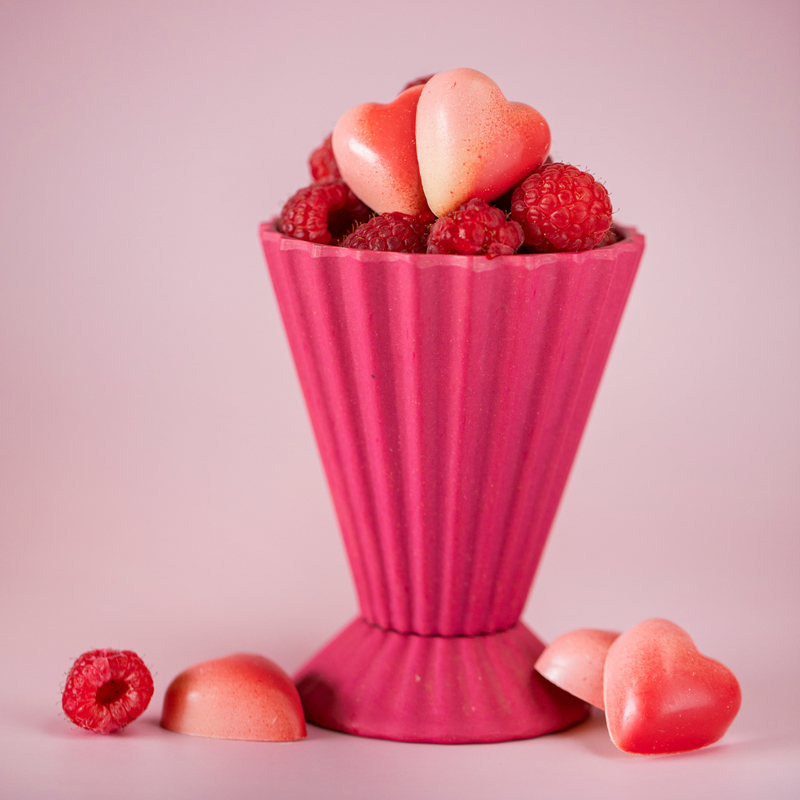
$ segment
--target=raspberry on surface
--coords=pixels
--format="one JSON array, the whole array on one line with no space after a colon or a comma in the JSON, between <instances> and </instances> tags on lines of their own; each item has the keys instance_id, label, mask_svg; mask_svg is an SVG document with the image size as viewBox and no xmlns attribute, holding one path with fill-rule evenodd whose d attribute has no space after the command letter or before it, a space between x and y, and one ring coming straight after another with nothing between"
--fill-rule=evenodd
<instances>
[{"instance_id":1,"label":"raspberry on surface","mask_svg":"<svg viewBox=\"0 0 800 800\"><path fill-rule=\"evenodd\" d=\"M426 253L428 235L435 218L432 212L424 212L415 216L399 212L389 212L376 216L362 224L341 241L341 246L365 250L416 253Z\"/></svg>"},{"instance_id":2,"label":"raspberry on surface","mask_svg":"<svg viewBox=\"0 0 800 800\"><path fill-rule=\"evenodd\" d=\"M67 717L78 726L97 733L107 734L119 730L140 716L146 709L153 695L154 687L151 673L140 657L133 652L110 649L100 649L85 653L76 660L68 674L65 688L62 695L62 707Z\"/></svg>"},{"instance_id":3,"label":"raspberry on surface","mask_svg":"<svg viewBox=\"0 0 800 800\"><path fill-rule=\"evenodd\" d=\"M285 235L319 244L328 244L335 243L350 232L355 226L367 221L373 212L358 199L345 182L339 178L322 183L314 184L299 190L285 203L278 220L278 229Z\"/></svg>"},{"instance_id":4,"label":"raspberry on surface","mask_svg":"<svg viewBox=\"0 0 800 800\"><path fill-rule=\"evenodd\" d=\"M588 173L563 163L552 163L540 167L520 184L513 193L510 216L522 225L527 247L540 252L577 251L592 249L603 241L612 224L612 207L606 188Z\"/></svg>"},{"instance_id":5,"label":"raspberry on surface","mask_svg":"<svg viewBox=\"0 0 800 800\"><path fill-rule=\"evenodd\" d=\"M332 144L332 134L329 134L322 144L311 153L308 163L312 179L314 183L318 183L333 179L341 178L340 173L333 151Z\"/></svg>"},{"instance_id":6,"label":"raspberry on surface","mask_svg":"<svg viewBox=\"0 0 800 800\"><path fill-rule=\"evenodd\" d=\"M486 255L490 257L514 254L523 243L524 235L521 227L516 221L507 219L502 210L491 206L481 199L473 198L448 215L439 218L432 227L429 235L427 252L433 254Z\"/></svg>"}]
</instances>

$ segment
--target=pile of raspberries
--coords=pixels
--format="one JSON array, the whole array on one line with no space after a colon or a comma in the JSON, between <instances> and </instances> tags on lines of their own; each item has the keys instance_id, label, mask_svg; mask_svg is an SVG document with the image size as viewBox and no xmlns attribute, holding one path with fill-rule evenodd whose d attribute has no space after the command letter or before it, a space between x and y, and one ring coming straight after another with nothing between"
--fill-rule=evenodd
<instances>
[{"instance_id":1,"label":"pile of raspberries","mask_svg":"<svg viewBox=\"0 0 800 800\"><path fill-rule=\"evenodd\" d=\"M473 198L453 212L437 219L430 211L414 215L396 212L377 215L358 198L341 178L329 135L308 159L313 183L294 194L284 206L278 219L278 229L285 235L319 244L369 250L414 253L498 256L524 252L582 251L614 243L617 239L612 226L612 209L607 189L589 174L573 166L548 160L514 189L491 203Z\"/></svg>"}]
</instances>

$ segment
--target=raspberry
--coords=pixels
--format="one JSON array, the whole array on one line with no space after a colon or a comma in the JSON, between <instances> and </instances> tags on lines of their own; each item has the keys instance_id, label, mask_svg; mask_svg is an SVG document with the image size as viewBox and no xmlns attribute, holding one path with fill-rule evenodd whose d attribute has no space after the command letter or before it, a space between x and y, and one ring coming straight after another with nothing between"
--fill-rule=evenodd
<instances>
[{"instance_id":1,"label":"raspberry","mask_svg":"<svg viewBox=\"0 0 800 800\"><path fill-rule=\"evenodd\" d=\"M102 734L111 733L124 727L142 714L152 698L154 687L151 674L139 656L132 652L109 649L101 649L85 653L76 660L68 675L62 698L62 707L67 717L78 726Z\"/></svg>"},{"instance_id":2,"label":"raspberry","mask_svg":"<svg viewBox=\"0 0 800 800\"><path fill-rule=\"evenodd\" d=\"M540 252L588 250L595 247L603 240L611 225L612 209L607 190L590 175L573 166L559 163L541 166L515 190L512 199L511 216L523 226L526 246Z\"/></svg>"},{"instance_id":3,"label":"raspberry","mask_svg":"<svg viewBox=\"0 0 800 800\"><path fill-rule=\"evenodd\" d=\"M340 179L336 179L303 188L290 198L284 206L279 217L278 226L280 231L286 235L318 244L334 243L341 237L345 235L356 225L367 221L373 212L354 195L345 182Z\"/></svg>"},{"instance_id":4,"label":"raspberry","mask_svg":"<svg viewBox=\"0 0 800 800\"><path fill-rule=\"evenodd\" d=\"M425 253L429 231L435 218L432 212L426 212L416 215L410 215L399 212L390 212L374 217L358 227L341 242L341 246L355 249L415 253Z\"/></svg>"},{"instance_id":5,"label":"raspberry","mask_svg":"<svg viewBox=\"0 0 800 800\"><path fill-rule=\"evenodd\" d=\"M332 143L332 133L323 142L319 147L314 150L309 158L309 166L312 179L314 183L319 183L327 180L340 178L340 172L333 152Z\"/></svg>"},{"instance_id":6,"label":"raspberry","mask_svg":"<svg viewBox=\"0 0 800 800\"><path fill-rule=\"evenodd\" d=\"M524 237L522 229L518 223L513 220L507 220L502 210L489 206L483 199L473 198L450 214L439 218L430 230L427 252L434 254L487 255L491 258L500 255L509 255L515 253L523 243Z\"/></svg>"}]
</instances>

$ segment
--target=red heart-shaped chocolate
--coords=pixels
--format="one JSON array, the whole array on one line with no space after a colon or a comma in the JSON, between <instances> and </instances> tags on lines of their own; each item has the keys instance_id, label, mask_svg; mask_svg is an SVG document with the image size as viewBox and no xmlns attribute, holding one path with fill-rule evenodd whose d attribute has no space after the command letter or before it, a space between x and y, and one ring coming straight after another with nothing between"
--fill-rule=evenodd
<instances>
[{"instance_id":1,"label":"red heart-shaped chocolate","mask_svg":"<svg viewBox=\"0 0 800 800\"><path fill-rule=\"evenodd\" d=\"M332 135L332 146L341 176L360 200L378 213L398 211L409 214L417 214L429 210L422 188L416 152L415 125L417 103L423 87L418 85L404 90L393 102L386 104L368 103L353 108L343 114L337 122Z\"/></svg>"},{"instance_id":2,"label":"red heart-shaped chocolate","mask_svg":"<svg viewBox=\"0 0 800 800\"><path fill-rule=\"evenodd\" d=\"M535 664L535 669L552 683L582 700L602 709L604 707L603 688L604 665L609 648L620 633L595 629L580 629L563 634L546 647Z\"/></svg>"},{"instance_id":3,"label":"red heart-shaped chocolate","mask_svg":"<svg viewBox=\"0 0 800 800\"><path fill-rule=\"evenodd\" d=\"M439 216L449 213L473 197L491 201L523 180L544 161L550 146L550 132L546 121L536 110L522 103L509 102L495 83L485 75L475 70L461 68L434 75L424 86L417 109L416 122L417 154L424 192L431 210Z\"/></svg>"},{"instance_id":4,"label":"red heart-shaped chocolate","mask_svg":"<svg viewBox=\"0 0 800 800\"><path fill-rule=\"evenodd\" d=\"M629 753L652 754L690 751L714 743L722 737L738 712L741 702L740 686L732 672L720 662L700 654L689 635L677 625L662 619L648 619L632 627L612 643L606 658L604 676L604 698L607 724L612 741L620 749Z\"/></svg>"}]
</instances>

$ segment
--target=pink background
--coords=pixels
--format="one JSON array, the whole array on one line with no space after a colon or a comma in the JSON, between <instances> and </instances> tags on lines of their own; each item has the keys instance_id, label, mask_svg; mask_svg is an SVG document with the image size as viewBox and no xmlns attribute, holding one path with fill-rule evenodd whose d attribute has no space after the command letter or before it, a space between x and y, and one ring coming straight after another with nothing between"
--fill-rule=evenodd
<instances>
[{"instance_id":1,"label":"pink background","mask_svg":"<svg viewBox=\"0 0 800 800\"><path fill-rule=\"evenodd\" d=\"M679 0L668 4L563 2L336 3L148 2L0 2L0 793L3 797L294 798L678 797L787 798L800 794L800 581L800 274L797 253L800 171L800 7L788 0ZM647 251L524 618L546 640L574 627L624 628L646 617L664 616L687 628L703 651L729 664L743 684L744 708L721 744L696 754L648 759L624 756L608 740L601 715L565 734L499 745L447 747L364 740L311 727L309 740L296 746L222 742L171 735L157 726L164 689L189 664L237 651L258 651L293 671L356 613L355 598L329 498L257 238L257 226L308 180L304 160L347 108L365 101L387 102L411 77L466 65L491 75L510 98L534 105L551 123L555 157L588 168L610 188L618 218L646 233ZM59 686L74 657L93 647L134 648L155 669L156 695L144 718L120 735L103 738L84 733L60 718Z\"/></svg>"}]
</instances>

